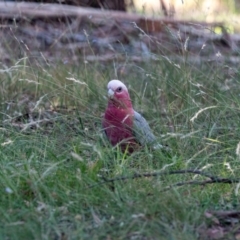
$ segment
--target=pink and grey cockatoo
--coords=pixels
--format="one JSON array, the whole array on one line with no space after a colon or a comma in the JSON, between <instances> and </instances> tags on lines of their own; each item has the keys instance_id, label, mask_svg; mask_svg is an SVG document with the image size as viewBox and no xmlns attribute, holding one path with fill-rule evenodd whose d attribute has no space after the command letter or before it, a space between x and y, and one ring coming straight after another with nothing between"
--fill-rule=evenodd
<instances>
[{"instance_id":1,"label":"pink and grey cockatoo","mask_svg":"<svg viewBox=\"0 0 240 240\"><path fill-rule=\"evenodd\" d=\"M131 153L140 146L151 145L155 148L162 148L162 145L156 142L156 138L153 134L147 122L144 117L133 109L131 100L129 95L128 90L125 84L118 80L111 80L107 85L109 101L105 112L102 124L104 130L108 139L113 146L119 145L123 151L127 151Z\"/></svg>"}]
</instances>

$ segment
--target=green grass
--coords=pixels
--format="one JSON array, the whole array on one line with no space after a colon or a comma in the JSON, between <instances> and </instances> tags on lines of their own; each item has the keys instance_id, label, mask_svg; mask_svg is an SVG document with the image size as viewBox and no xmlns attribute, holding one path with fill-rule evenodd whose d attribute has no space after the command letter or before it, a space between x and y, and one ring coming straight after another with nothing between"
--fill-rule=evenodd
<instances>
[{"instance_id":1,"label":"green grass","mask_svg":"<svg viewBox=\"0 0 240 240\"><path fill-rule=\"evenodd\" d=\"M35 66L27 59L18 60L12 67L0 73L0 116L1 120L0 133L0 239L199 239L199 227L210 222L203 216L206 210L214 210L239 209L239 193L235 191L237 185L211 184L203 186L189 185L174 188L163 192L166 187L178 182L193 180L204 180L205 178L189 174L163 176L133 179L100 184L102 177L113 178L141 173L166 170L201 169L211 174L227 178L239 176L239 160L235 151L240 138L239 119L240 115L239 84L239 71L233 76L229 76L224 65L204 65L196 67L180 63L180 68L162 58L157 62L140 63L129 62L125 65L117 64L126 68L114 68L112 64L88 63L78 66L67 66L59 64L49 66L41 65ZM101 134L101 119L107 103L106 92L106 85L109 80L115 78L123 80L129 88L135 109L143 114L148 121L153 131L161 143L170 147L170 152L143 149L128 156L111 147ZM198 111L207 108L198 114L194 121L190 121Z\"/></svg>"}]
</instances>

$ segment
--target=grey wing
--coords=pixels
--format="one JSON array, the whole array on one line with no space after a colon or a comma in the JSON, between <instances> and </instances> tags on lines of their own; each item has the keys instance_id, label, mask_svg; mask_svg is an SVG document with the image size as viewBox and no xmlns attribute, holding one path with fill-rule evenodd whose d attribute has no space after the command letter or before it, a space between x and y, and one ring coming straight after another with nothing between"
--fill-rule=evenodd
<instances>
[{"instance_id":1,"label":"grey wing","mask_svg":"<svg viewBox=\"0 0 240 240\"><path fill-rule=\"evenodd\" d=\"M140 116L142 115L135 111L134 110L134 115L133 133L137 141L142 145L153 145L154 148L160 148L163 146L156 142L156 138L152 132L147 122L144 117Z\"/></svg>"}]
</instances>

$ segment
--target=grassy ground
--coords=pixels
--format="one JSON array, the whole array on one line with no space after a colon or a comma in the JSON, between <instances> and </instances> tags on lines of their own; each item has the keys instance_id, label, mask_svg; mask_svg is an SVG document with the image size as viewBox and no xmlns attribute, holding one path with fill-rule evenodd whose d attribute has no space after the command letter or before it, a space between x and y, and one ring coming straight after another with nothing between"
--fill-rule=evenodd
<instances>
[{"instance_id":1,"label":"grassy ground","mask_svg":"<svg viewBox=\"0 0 240 240\"><path fill-rule=\"evenodd\" d=\"M158 61L139 64L130 62L110 64L88 63L75 67L58 64L49 66L41 64L34 67L29 59L22 59L14 63L11 68L1 67L0 76L0 115L1 119L0 132L0 239L200 239L210 239L205 230L212 224L204 215L205 210L239 210L239 193L237 184L209 184L204 186L186 185L162 191L167 187L180 182L193 180L200 181L206 178L191 174L181 174L135 179L99 184L105 178L115 178L121 176L131 176L135 173L155 172L186 169L201 169L213 175L229 178L238 177L239 163L236 148L240 138L239 129L239 73L225 64L195 66L181 63L180 68L164 59ZM106 93L106 85L109 79L118 78L124 81L129 88L135 109L143 114L161 143L169 146L172 150L168 152L143 149L129 156L111 148L101 132L101 118L107 104ZM230 232L224 239L233 239L234 232Z\"/></svg>"}]
</instances>

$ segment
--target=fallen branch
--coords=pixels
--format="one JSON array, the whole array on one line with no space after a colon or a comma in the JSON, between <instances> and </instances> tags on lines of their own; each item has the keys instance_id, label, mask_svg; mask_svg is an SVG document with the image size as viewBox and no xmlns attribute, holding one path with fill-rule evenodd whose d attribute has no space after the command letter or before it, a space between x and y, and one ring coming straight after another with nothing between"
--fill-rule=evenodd
<instances>
[{"instance_id":1,"label":"fallen branch","mask_svg":"<svg viewBox=\"0 0 240 240\"><path fill-rule=\"evenodd\" d=\"M220 183L228 183L226 184L239 183L240 181L240 179L233 179L221 178L217 178L217 177L214 179L207 180L201 181L192 181L178 182L175 184L170 185L163 189L163 191L166 191L174 187L188 185L202 185L202 186L207 184Z\"/></svg>"},{"instance_id":2,"label":"fallen branch","mask_svg":"<svg viewBox=\"0 0 240 240\"><path fill-rule=\"evenodd\" d=\"M178 182L167 187L162 190L165 191L177 186L190 185L203 185L217 183L228 183L226 184L238 183L240 182L240 178L223 178L209 174L199 170L185 169L186 170L166 171L162 172L144 173L136 173L130 176L124 176L108 179L103 176L102 177L103 181L98 183L95 185L90 186L90 188L95 187L95 186L107 183L113 183L117 181L123 181L140 178L147 177L153 177L170 175L181 174L187 174L187 173L199 175L209 178L208 180L200 181L192 181Z\"/></svg>"},{"instance_id":3,"label":"fallen branch","mask_svg":"<svg viewBox=\"0 0 240 240\"><path fill-rule=\"evenodd\" d=\"M184 174L188 173L195 174L207 177L211 179L213 181L223 180L223 179L216 176L214 176L199 170L185 169L187 170L166 171L162 172L144 173L135 173L134 175L130 176L123 176L115 178L109 179L103 178L105 182L112 182L122 180L132 179L146 177L153 177L167 175ZM240 180L240 179L237 179L239 180L235 182L239 182ZM229 180L230 182L230 179L226 179L224 180Z\"/></svg>"},{"instance_id":4,"label":"fallen branch","mask_svg":"<svg viewBox=\"0 0 240 240\"><path fill-rule=\"evenodd\" d=\"M229 211L220 210L218 211L210 210L206 212L210 214L211 214L219 218L234 217L240 217L240 211L238 210L227 210Z\"/></svg>"},{"instance_id":5,"label":"fallen branch","mask_svg":"<svg viewBox=\"0 0 240 240\"><path fill-rule=\"evenodd\" d=\"M222 22L209 23L205 22L177 20L173 19L158 17L149 17L134 13L129 13L121 11L102 10L91 8L79 7L68 5L55 4L47 3L48 4L29 2L0 2L0 19L4 19L33 18L56 18L77 17L79 18L84 17L97 19L97 21L105 19L106 21L112 20L121 20L135 22L139 22L142 28L147 31L157 31L161 29L166 25L176 25L183 24L189 26L199 25L201 29L204 26L213 27L220 26L218 27L224 26Z\"/></svg>"}]
</instances>

